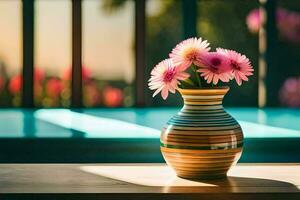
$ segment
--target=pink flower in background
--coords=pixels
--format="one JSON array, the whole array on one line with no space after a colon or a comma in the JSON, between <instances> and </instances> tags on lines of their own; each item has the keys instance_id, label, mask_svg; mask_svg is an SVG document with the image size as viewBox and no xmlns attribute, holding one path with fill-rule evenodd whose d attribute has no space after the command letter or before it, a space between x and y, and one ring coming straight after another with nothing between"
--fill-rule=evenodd
<instances>
[{"instance_id":1,"label":"pink flower in background","mask_svg":"<svg viewBox=\"0 0 300 200\"><path fill-rule=\"evenodd\" d=\"M187 79L190 75L186 73L183 71L183 68L174 66L173 61L170 59L166 59L157 64L151 72L151 77L149 80L149 88L152 90L156 90L153 95L153 97L157 95L160 91L163 99L166 99L168 96L168 92L175 93L175 91L180 83L181 82L178 81Z\"/></svg>"},{"instance_id":2,"label":"pink flower in background","mask_svg":"<svg viewBox=\"0 0 300 200\"><path fill-rule=\"evenodd\" d=\"M45 71L43 69L36 67L34 69L34 96L35 100L40 101L42 99L43 93L43 82L45 79Z\"/></svg>"},{"instance_id":3,"label":"pink flower in background","mask_svg":"<svg viewBox=\"0 0 300 200\"><path fill-rule=\"evenodd\" d=\"M121 89L112 87L111 86L107 86L103 91L104 99L104 104L109 107L114 107L121 106L124 98L123 91Z\"/></svg>"},{"instance_id":4,"label":"pink flower in background","mask_svg":"<svg viewBox=\"0 0 300 200\"><path fill-rule=\"evenodd\" d=\"M54 98L60 97L59 96L60 94L63 89L63 86L60 80L56 78L53 78L49 79L46 83L46 92L47 96Z\"/></svg>"},{"instance_id":5,"label":"pink flower in background","mask_svg":"<svg viewBox=\"0 0 300 200\"><path fill-rule=\"evenodd\" d=\"M276 13L276 21L277 25L279 23L284 23L285 20L289 14L289 11L285 9L281 8L277 8Z\"/></svg>"},{"instance_id":6,"label":"pink flower in background","mask_svg":"<svg viewBox=\"0 0 300 200\"><path fill-rule=\"evenodd\" d=\"M293 12L288 11L283 9L278 9L277 12L277 25L279 30L282 37L290 41L300 43L300 17L299 13Z\"/></svg>"},{"instance_id":7,"label":"pink flower in background","mask_svg":"<svg viewBox=\"0 0 300 200\"><path fill-rule=\"evenodd\" d=\"M101 102L101 95L96 83L97 82L91 81L83 85L84 93L83 97L84 103L84 105L88 107L99 105Z\"/></svg>"},{"instance_id":8,"label":"pink flower in background","mask_svg":"<svg viewBox=\"0 0 300 200\"><path fill-rule=\"evenodd\" d=\"M22 78L20 74L18 75L17 75L11 78L9 84L8 88L10 92L10 93L15 94L19 93L21 89L22 85Z\"/></svg>"},{"instance_id":9,"label":"pink flower in background","mask_svg":"<svg viewBox=\"0 0 300 200\"><path fill-rule=\"evenodd\" d=\"M300 107L300 77L296 78L290 78L285 81L279 92L279 98L282 104L291 107Z\"/></svg>"},{"instance_id":10,"label":"pink flower in background","mask_svg":"<svg viewBox=\"0 0 300 200\"><path fill-rule=\"evenodd\" d=\"M37 82L42 82L44 80L45 76L45 71L37 67L35 67L34 70L34 81Z\"/></svg>"},{"instance_id":11,"label":"pink flower in background","mask_svg":"<svg viewBox=\"0 0 300 200\"><path fill-rule=\"evenodd\" d=\"M230 62L230 66L232 70L233 75L238 85L240 85L242 84L242 80L244 81L248 81L248 77L247 76L253 75L253 73L254 69L253 69L249 60L246 56L239 53L233 50L229 50L220 48L217 48L217 52L222 54L226 56L229 60Z\"/></svg>"},{"instance_id":12,"label":"pink flower in background","mask_svg":"<svg viewBox=\"0 0 300 200\"><path fill-rule=\"evenodd\" d=\"M0 93L2 91L5 85L5 80L1 75L0 77Z\"/></svg>"},{"instance_id":13,"label":"pink flower in background","mask_svg":"<svg viewBox=\"0 0 300 200\"><path fill-rule=\"evenodd\" d=\"M300 43L300 14L296 12L289 11L285 9L279 7L276 11L276 24L278 28L279 33L281 37L289 41L294 42ZM251 11L250 12L246 18L246 23L250 32L255 33L257 33L262 25L264 20L262 15L259 9L255 9Z\"/></svg>"},{"instance_id":14,"label":"pink flower in background","mask_svg":"<svg viewBox=\"0 0 300 200\"><path fill-rule=\"evenodd\" d=\"M255 33L257 33L262 25L263 22L261 14L259 9L255 9L251 11L250 12L247 17L246 19L246 23L250 32Z\"/></svg>"},{"instance_id":15,"label":"pink flower in background","mask_svg":"<svg viewBox=\"0 0 300 200\"><path fill-rule=\"evenodd\" d=\"M201 57L200 64L200 69L197 71L201 73L200 75L209 83L214 82L212 83L216 85L218 82L220 80L224 82L229 82L230 79L231 81L232 75L230 68L230 64L228 58L224 55L220 53L216 52L210 52L205 54L204 53Z\"/></svg>"},{"instance_id":16,"label":"pink flower in background","mask_svg":"<svg viewBox=\"0 0 300 200\"><path fill-rule=\"evenodd\" d=\"M11 94L16 94L20 92L21 92L22 84L22 76L21 74L17 74L10 79L8 88ZM35 95L42 92L37 92L39 91L38 88L41 87L42 81L43 81L45 77L45 73L42 69L38 68L35 68L34 71L34 79Z\"/></svg>"},{"instance_id":17,"label":"pink flower in background","mask_svg":"<svg viewBox=\"0 0 300 200\"><path fill-rule=\"evenodd\" d=\"M90 69L83 65L82 68L82 80L85 81L91 78L92 73ZM65 80L71 80L72 70L72 68L68 68L63 72L62 77L62 79Z\"/></svg>"},{"instance_id":18,"label":"pink flower in background","mask_svg":"<svg viewBox=\"0 0 300 200\"><path fill-rule=\"evenodd\" d=\"M169 55L172 59L174 63L174 65L182 67L184 71L187 67L188 67L193 63L197 65L199 58L202 54L207 52L210 50L209 45L209 43L205 40L204 42L201 37L200 39L195 38L191 38L185 40L178 44L176 46Z\"/></svg>"}]
</instances>

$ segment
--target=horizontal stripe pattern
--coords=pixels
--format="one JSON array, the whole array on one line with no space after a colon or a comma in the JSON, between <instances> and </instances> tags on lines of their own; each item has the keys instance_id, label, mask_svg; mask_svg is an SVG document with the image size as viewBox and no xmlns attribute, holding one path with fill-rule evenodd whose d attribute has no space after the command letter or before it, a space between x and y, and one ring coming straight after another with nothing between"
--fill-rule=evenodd
<instances>
[{"instance_id":1,"label":"horizontal stripe pattern","mask_svg":"<svg viewBox=\"0 0 300 200\"><path fill-rule=\"evenodd\" d=\"M236 120L225 111L222 105L222 100L229 88L215 88L213 89L185 90L180 90L185 103L180 112L169 120L162 131L161 138L161 151L167 163L174 168L178 176L185 178L199 178L203 177L207 178L214 177L225 176L230 167L236 163L241 155L243 144L243 135L241 127Z\"/></svg>"}]
</instances>

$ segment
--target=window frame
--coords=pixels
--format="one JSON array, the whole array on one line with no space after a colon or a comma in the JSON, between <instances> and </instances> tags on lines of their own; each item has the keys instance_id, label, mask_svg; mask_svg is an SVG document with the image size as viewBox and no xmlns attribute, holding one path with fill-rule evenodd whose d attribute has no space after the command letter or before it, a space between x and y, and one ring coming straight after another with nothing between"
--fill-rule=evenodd
<instances>
[{"instance_id":1,"label":"window frame","mask_svg":"<svg viewBox=\"0 0 300 200\"><path fill-rule=\"evenodd\" d=\"M259 89L258 106L261 107L273 105L275 91L278 87L273 87L275 78L271 75L266 77L262 71L265 70L269 73L272 73L270 69L274 69L276 54L276 38L277 32L275 22L275 18L276 0L269 0L268 2L260 1L261 7L267 14L267 19L263 29L264 31L263 39L259 38L260 42L264 40L269 48L260 51L260 60L263 64L259 66ZM34 82L33 78L34 64L34 6L35 0L22 0L22 10L23 22L22 28L23 42L23 63L22 76L27 78L22 78L22 107L27 108L34 108ZM133 0L135 4L135 78L135 107L143 107L147 106L145 89L147 86L147 81L145 75L146 69L145 65L146 15L146 0ZM72 3L72 69L71 92L71 108L78 108L82 107L82 100L83 96L82 87L82 6L82 0L70 0ZM182 0L183 22L183 37L185 38L197 36L196 24L197 12L197 0ZM269 92L264 93L267 87ZM271 66L265 69L263 66Z\"/></svg>"}]
</instances>

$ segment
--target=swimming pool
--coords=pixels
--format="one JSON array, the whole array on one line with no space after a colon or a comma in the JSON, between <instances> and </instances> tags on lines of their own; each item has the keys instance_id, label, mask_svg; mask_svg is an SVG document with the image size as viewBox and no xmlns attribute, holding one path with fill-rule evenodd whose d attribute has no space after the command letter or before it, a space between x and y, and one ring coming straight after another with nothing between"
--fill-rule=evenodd
<instances>
[{"instance_id":1,"label":"swimming pool","mask_svg":"<svg viewBox=\"0 0 300 200\"><path fill-rule=\"evenodd\" d=\"M163 162L159 149L159 142L160 130L171 116L178 112L180 108L121 108L117 109L80 109L76 110L64 109L0 109L0 162L122 162ZM240 162L300 162L300 109L282 109L228 108L227 111L238 120L242 127L245 137L244 152Z\"/></svg>"}]
</instances>

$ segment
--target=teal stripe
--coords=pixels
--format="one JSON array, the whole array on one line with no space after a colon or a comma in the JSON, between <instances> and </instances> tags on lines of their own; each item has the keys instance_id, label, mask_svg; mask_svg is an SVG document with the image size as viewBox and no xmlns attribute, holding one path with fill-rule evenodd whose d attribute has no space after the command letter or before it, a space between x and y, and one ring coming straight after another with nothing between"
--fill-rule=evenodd
<instances>
[{"instance_id":1,"label":"teal stripe","mask_svg":"<svg viewBox=\"0 0 300 200\"><path fill-rule=\"evenodd\" d=\"M174 119L199 119L199 120L204 119L213 119L211 120L216 119L231 118L232 118L231 116L227 114L224 114L222 115L215 116L207 115L198 116L200 115L187 116L184 116L180 115L182 116L177 115L172 117Z\"/></svg>"},{"instance_id":2,"label":"teal stripe","mask_svg":"<svg viewBox=\"0 0 300 200\"><path fill-rule=\"evenodd\" d=\"M201 115L205 114L209 115L210 114L224 114L224 111L214 110L215 111L205 110L200 110L194 111L196 110L190 110L195 112L189 112L181 111L178 113L189 114L196 114L194 115L199 114L203 114Z\"/></svg>"},{"instance_id":3,"label":"teal stripe","mask_svg":"<svg viewBox=\"0 0 300 200\"><path fill-rule=\"evenodd\" d=\"M206 123L213 123L218 122L216 123L225 122L236 122L236 120L232 118L227 119L223 119L219 120L220 119L210 120L190 120L186 119L188 120L182 119L174 119L172 118L168 121L173 122L183 122L192 123L196 123L200 122L201 124L201 122Z\"/></svg>"},{"instance_id":4,"label":"teal stripe","mask_svg":"<svg viewBox=\"0 0 300 200\"><path fill-rule=\"evenodd\" d=\"M224 147L220 146L214 146L214 148L211 147L213 146L190 146L174 145L165 144L161 142L160 141L160 146L163 147L174 149L182 149L199 150L220 150L233 149L243 147L243 142L236 145L232 145L222 146Z\"/></svg>"},{"instance_id":5,"label":"teal stripe","mask_svg":"<svg viewBox=\"0 0 300 200\"><path fill-rule=\"evenodd\" d=\"M168 125L178 125L180 127L219 127L226 126L230 126L239 125L235 122L236 123L225 123L227 124L223 123L217 123L211 124L207 126L199 124L191 125L182 124L176 123L178 124L174 123L167 122Z\"/></svg>"},{"instance_id":6,"label":"teal stripe","mask_svg":"<svg viewBox=\"0 0 300 200\"><path fill-rule=\"evenodd\" d=\"M209 126L218 125L216 126L221 125L237 125L237 122L235 121L219 122L209 122L211 123L206 122L200 123L202 122L193 122L195 123L189 122L178 122L170 121L166 123L168 124L181 126L207 126L205 125Z\"/></svg>"},{"instance_id":7,"label":"teal stripe","mask_svg":"<svg viewBox=\"0 0 300 200\"><path fill-rule=\"evenodd\" d=\"M201 104L203 105L191 104L184 104L187 106L196 106L200 107L211 106L220 106L223 104L213 104L205 105Z\"/></svg>"},{"instance_id":8,"label":"teal stripe","mask_svg":"<svg viewBox=\"0 0 300 200\"><path fill-rule=\"evenodd\" d=\"M203 131L207 132L212 131L217 132L215 131L219 132L231 130L235 131L233 130L240 130L240 127L234 128L230 128L218 129L202 130L201 129L197 130L181 129L177 129L173 127L172 126L171 133L172 131L172 130L185 132L196 131ZM163 127L166 129L168 129L168 127Z\"/></svg>"},{"instance_id":9,"label":"teal stripe","mask_svg":"<svg viewBox=\"0 0 300 200\"><path fill-rule=\"evenodd\" d=\"M220 111L220 113L223 113L225 111L221 108L222 109L217 108L219 109L213 109L209 108L205 109L198 109L200 110L195 109L191 109L185 108L184 111L189 111L202 112L202 111L212 113L210 112Z\"/></svg>"}]
</instances>

